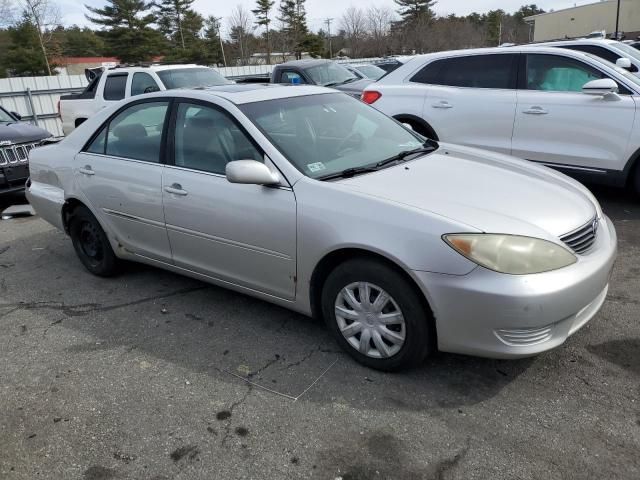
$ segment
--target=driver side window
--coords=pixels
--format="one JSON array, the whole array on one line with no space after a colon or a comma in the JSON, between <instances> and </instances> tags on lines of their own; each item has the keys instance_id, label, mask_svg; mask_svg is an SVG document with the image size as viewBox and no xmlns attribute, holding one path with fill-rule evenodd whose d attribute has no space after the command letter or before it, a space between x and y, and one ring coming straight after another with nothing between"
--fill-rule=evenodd
<instances>
[{"instance_id":1,"label":"driver side window","mask_svg":"<svg viewBox=\"0 0 640 480\"><path fill-rule=\"evenodd\" d=\"M177 111L174 142L175 148L175 165L196 170L224 175L227 162L250 159L264 162L263 155L234 120L227 114L218 109L202 105L183 102L179 104Z\"/></svg>"},{"instance_id":2,"label":"driver side window","mask_svg":"<svg viewBox=\"0 0 640 480\"><path fill-rule=\"evenodd\" d=\"M588 65L573 59L561 56L551 55L532 54L527 56L527 83L526 88L529 90L552 91L557 92L581 92L582 88L587 82L598 79L608 78L606 75Z\"/></svg>"},{"instance_id":3,"label":"driver side window","mask_svg":"<svg viewBox=\"0 0 640 480\"><path fill-rule=\"evenodd\" d=\"M160 90L157 84L151 75L143 72L138 72L133 75L131 86L131 96L133 96L148 93L156 92Z\"/></svg>"}]
</instances>

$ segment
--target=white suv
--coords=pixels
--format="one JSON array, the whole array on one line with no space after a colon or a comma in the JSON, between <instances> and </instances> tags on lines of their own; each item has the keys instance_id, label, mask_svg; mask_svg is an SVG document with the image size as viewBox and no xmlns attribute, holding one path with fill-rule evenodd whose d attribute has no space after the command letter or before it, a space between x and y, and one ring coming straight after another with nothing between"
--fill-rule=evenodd
<instances>
[{"instance_id":1,"label":"white suv","mask_svg":"<svg viewBox=\"0 0 640 480\"><path fill-rule=\"evenodd\" d=\"M640 191L640 79L627 71L593 55L559 48L526 46L518 47L452 51L418 56L365 89L361 98L381 111L410 126L419 133L438 140L491 150L512 155L554 167L583 179L620 186L632 181L636 191Z\"/></svg>"}]
</instances>

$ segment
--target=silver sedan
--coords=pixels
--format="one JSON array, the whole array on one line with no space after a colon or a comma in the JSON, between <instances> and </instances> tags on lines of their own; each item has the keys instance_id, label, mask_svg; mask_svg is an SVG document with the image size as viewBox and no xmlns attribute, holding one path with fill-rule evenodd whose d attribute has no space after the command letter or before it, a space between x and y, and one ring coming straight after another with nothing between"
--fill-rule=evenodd
<instances>
[{"instance_id":1,"label":"silver sedan","mask_svg":"<svg viewBox=\"0 0 640 480\"><path fill-rule=\"evenodd\" d=\"M170 91L137 97L100 112L59 143L32 151L27 196L39 215L68 234L80 260L91 273L104 276L116 274L120 260L140 261L245 293L308 315L322 316L340 345L355 359L373 368L391 370L418 364L433 350L506 358L530 356L558 346L592 318L604 302L616 253L616 233L589 190L562 174L503 155L430 141L348 95L317 87L296 86L233 85L201 90Z\"/></svg>"}]
</instances>

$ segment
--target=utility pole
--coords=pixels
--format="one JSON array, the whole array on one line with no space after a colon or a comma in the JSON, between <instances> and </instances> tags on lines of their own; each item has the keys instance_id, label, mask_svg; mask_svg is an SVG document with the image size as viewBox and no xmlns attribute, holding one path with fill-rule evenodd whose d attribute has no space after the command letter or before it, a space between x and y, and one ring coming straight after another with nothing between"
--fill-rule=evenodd
<instances>
[{"instance_id":1,"label":"utility pole","mask_svg":"<svg viewBox=\"0 0 640 480\"><path fill-rule=\"evenodd\" d=\"M619 26L620 12L621 0L618 0L617 3L616 25L615 32L615 40L620 40L619 37Z\"/></svg>"},{"instance_id":2,"label":"utility pole","mask_svg":"<svg viewBox=\"0 0 640 480\"><path fill-rule=\"evenodd\" d=\"M329 59L333 58L332 50L331 29L331 24L333 20L333 18L326 18L325 21L326 26L327 24L328 34L329 54Z\"/></svg>"},{"instance_id":3,"label":"utility pole","mask_svg":"<svg viewBox=\"0 0 640 480\"><path fill-rule=\"evenodd\" d=\"M225 53L224 54L224 49L223 42L221 34L221 22L223 18L224 17L220 17L218 18L214 18L215 20L218 33L221 51L223 57L223 61L224 67L227 67Z\"/></svg>"}]
</instances>

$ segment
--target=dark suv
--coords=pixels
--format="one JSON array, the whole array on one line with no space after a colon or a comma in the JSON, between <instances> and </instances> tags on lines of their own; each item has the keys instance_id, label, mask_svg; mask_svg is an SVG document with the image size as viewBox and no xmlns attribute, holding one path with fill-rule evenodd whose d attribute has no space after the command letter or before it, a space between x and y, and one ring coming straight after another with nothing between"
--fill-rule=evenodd
<instances>
[{"instance_id":1,"label":"dark suv","mask_svg":"<svg viewBox=\"0 0 640 480\"><path fill-rule=\"evenodd\" d=\"M0 106L0 195L23 190L29 174L28 163L28 154L31 149L39 145L42 140L52 136L48 131L20 121L20 116L14 112L8 112Z\"/></svg>"}]
</instances>

